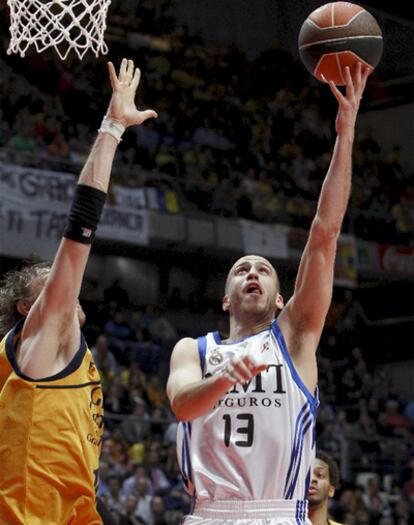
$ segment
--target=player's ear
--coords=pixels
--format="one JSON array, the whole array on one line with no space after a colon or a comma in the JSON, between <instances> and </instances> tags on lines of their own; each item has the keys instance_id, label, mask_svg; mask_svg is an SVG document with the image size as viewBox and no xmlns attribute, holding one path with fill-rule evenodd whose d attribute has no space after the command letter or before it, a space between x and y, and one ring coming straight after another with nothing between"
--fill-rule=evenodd
<instances>
[{"instance_id":1,"label":"player's ear","mask_svg":"<svg viewBox=\"0 0 414 525\"><path fill-rule=\"evenodd\" d=\"M279 293L277 293L275 305L277 310L279 311L283 309L284 305L284 301L282 295Z\"/></svg>"},{"instance_id":2,"label":"player's ear","mask_svg":"<svg viewBox=\"0 0 414 525\"><path fill-rule=\"evenodd\" d=\"M25 317L27 316L30 309L30 303L26 300L19 300L16 306L17 311L23 316Z\"/></svg>"},{"instance_id":3,"label":"player's ear","mask_svg":"<svg viewBox=\"0 0 414 525\"><path fill-rule=\"evenodd\" d=\"M335 492L335 487L332 485L329 486L328 494L329 498L332 498L334 496Z\"/></svg>"},{"instance_id":4,"label":"player's ear","mask_svg":"<svg viewBox=\"0 0 414 525\"><path fill-rule=\"evenodd\" d=\"M228 295L226 295L228 294L224 295L222 302L222 307L223 311L228 311L230 307L230 299Z\"/></svg>"}]
</instances>

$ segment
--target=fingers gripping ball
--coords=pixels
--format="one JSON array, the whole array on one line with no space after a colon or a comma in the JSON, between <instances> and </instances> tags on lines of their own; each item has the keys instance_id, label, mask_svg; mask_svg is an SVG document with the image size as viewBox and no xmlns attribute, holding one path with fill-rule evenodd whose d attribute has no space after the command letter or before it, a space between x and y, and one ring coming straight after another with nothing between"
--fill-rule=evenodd
<instances>
[{"instance_id":1,"label":"fingers gripping ball","mask_svg":"<svg viewBox=\"0 0 414 525\"><path fill-rule=\"evenodd\" d=\"M383 45L382 32L375 18L361 6L348 2L334 2L323 5L311 13L302 25L298 38L300 56L305 66L311 74L321 81L332 81L337 85L345 85L345 67L349 66L352 72L357 61L361 62L373 71L378 64L382 55Z\"/></svg>"}]
</instances>

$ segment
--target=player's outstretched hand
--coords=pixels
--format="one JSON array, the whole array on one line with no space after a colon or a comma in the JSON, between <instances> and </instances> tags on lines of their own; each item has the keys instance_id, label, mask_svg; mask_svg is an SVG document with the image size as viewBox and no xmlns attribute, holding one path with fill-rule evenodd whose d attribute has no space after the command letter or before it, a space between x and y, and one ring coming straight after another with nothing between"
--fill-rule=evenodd
<instances>
[{"instance_id":1,"label":"player's outstretched hand","mask_svg":"<svg viewBox=\"0 0 414 525\"><path fill-rule=\"evenodd\" d=\"M223 374L226 379L233 384L239 383L243 384L249 381L258 374L262 371L266 370L267 366L264 364L258 365L252 357L245 355L247 356L237 357L229 360L223 371Z\"/></svg>"},{"instance_id":2,"label":"player's outstretched hand","mask_svg":"<svg viewBox=\"0 0 414 525\"><path fill-rule=\"evenodd\" d=\"M336 131L338 135L349 133L353 136L355 127L355 123L362 95L366 85L367 79L372 70L362 65L359 61L353 70L352 75L349 67L345 67L345 83L346 91L344 95L332 81L329 82L330 88L338 102L339 106L336 122Z\"/></svg>"},{"instance_id":3,"label":"player's outstretched hand","mask_svg":"<svg viewBox=\"0 0 414 525\"><path fill-rule=\"evenodd\" d=\"M113 93L107 114L111 118L120 122L126 127L134 125L139 125L149 118L155 118L158 116L156 112L150 109L143 111L137 109L135 103L135 96L140 80L141 73L139 69L135 67L134 62L124 58L121 63L119 75L117 75L113 64L108 62L109 75Z\"/></svg>"}]
</instances>

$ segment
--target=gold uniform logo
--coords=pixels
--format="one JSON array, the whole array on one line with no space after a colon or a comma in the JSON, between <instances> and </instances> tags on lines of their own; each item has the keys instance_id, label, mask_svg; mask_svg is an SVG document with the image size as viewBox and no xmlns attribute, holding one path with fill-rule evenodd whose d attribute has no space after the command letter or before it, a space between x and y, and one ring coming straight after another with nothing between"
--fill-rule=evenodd
<instances>
[{"instance_id":1,"label":"gold uniform logo","mask_svg":"<svg viewBox=\"0 0 414 525\"><path fill-rule=\"evenodd\" d=\"M216 366L222 363L223 361L223 357L218 348L211 353L211 354L209 358L209 362L212 366Z\"/></svg>"}]
</instances>

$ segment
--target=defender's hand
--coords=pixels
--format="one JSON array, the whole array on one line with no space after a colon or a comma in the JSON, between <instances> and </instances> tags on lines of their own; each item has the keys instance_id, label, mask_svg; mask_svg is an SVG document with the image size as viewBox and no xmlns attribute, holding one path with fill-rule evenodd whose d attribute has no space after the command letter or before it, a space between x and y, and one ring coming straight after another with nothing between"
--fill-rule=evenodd
<instances>
[{"instance_id":1,"label":"defender's hand","mask_svg":"<svg viewBox=\"0 0 414 525\"><path fill-rule=\"evenodd\" d=\"M133 60L122 59L118 77L112 63L108 62L109 75L113 93L107 114L112 119L121 122L124 127L135 125L139 125L149 118L155 118L158 116L156 112L152 110L139 111L136 107L135 102L135 96L139 83L141 74L139 69L135 67Z\"/></svg>"}]
</instances>

